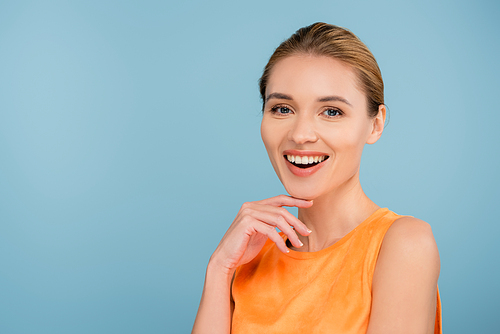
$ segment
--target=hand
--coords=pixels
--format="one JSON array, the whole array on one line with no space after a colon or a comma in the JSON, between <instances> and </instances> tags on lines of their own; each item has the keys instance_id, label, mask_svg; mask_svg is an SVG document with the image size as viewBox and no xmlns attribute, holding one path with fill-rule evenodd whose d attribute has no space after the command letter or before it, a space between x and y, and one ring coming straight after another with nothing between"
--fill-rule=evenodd
<instances>
[{"instance_id":1,"label":"hand","mask_svg":"<svg viewBox=\"0 0 500 334\"><path fill-rule=\"evenodd\" d=\"M308 208L313 205L312 201L308 201L294 198L285 195L281 195L260 201L244 203L240 209L235 219L222 239L210 260L210 264L214 265L225 270L227 274L231 275L237 267L251 261L261 250L268 238L272 240L282 252L287 253L288 249L283 239L276 230L276 227L287 236L293 246L297 247L301 247L302 243L297 236L296 231L305 237L311 233L304 223L286 210L283 206L303 208Z\"/></svg>"}]
</instances>

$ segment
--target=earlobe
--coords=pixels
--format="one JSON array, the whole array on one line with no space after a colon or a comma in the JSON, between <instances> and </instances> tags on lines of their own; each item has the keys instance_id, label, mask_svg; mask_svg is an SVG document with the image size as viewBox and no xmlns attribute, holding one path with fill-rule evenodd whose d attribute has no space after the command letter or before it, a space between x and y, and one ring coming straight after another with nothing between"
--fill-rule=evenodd
<instances>
[{"instance_id":1,"label":"earlobe","mask_svg":"<svg viewBox=\"0 0 500 334\"><path fill-rule=\"evenodd\" d=\"M373 118L372 129L372 130L366 142L368 144L373 144L378 141L384 129L386 116L386 109L385 105L381 104L378 109L378 114Z\"/></svg>"}]
</instances>

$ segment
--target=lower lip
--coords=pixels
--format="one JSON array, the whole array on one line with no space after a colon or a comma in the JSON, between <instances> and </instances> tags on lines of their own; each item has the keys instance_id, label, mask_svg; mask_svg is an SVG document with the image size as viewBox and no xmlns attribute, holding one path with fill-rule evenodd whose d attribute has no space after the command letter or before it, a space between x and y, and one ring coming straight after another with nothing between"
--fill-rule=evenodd
<instances>
[{"instance_id":1,"label":"lower lip","mask_svg":"<svg viewBox=\"0 0 500 334\"><path fill-rule=\"evenodd\" d=\"M285 160L287 166L292 173L297 176L302 177L306 177L311 175L318 171L321 167L322 168L326 160L314 166L307 168L300 168L289 162L287 158L283 157Z\"/></svg>"}]
</instances>

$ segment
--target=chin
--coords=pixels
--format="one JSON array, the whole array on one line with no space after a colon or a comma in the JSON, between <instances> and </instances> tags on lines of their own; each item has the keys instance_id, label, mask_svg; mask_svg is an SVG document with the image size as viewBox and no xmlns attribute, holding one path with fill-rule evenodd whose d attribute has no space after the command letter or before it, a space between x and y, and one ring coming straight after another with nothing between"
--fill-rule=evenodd
<instances>
[{"instance_id":1,"label":"chin","mask_svg":"<svg viewBox=\"0 0 500 334\"><path fill-rule=\"evenodd\" d=\"M320 195L317 188L315 189L309 189L302 187L299 186L291 187L285 185L286 190L289 195L295 198L306 200L313 200L319 197Z\"/></svg>"},{"instance_id":2,"label":"chin","mask_svg":"<svg viewBox=\"0 0 500 334\"><path fill-rule=\"evenodd\" d=\"M276 173L278 177L285 189L288 194L292 197L300 199L309 200L313 200L321 196L325 190L317 180L313 180L310 178L298 178L292 175L287 175L286 171L283 173L281 173L275 168Z\"/></svg>"}]
</instances>

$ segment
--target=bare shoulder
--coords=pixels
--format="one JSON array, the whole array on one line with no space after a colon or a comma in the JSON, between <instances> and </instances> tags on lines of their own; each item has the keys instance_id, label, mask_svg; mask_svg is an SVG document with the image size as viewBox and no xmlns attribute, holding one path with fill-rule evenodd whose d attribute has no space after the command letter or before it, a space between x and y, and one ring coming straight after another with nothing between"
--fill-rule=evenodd
<instances>
[{"instance_id":1,"label":"bare shoulder","mask_svg":"<svg viewBox=\"0 0 500 334\"><path fill-rule=\"evenodd\" d=\"M430 225L424 221L413 217L401 217L393 223L385 235L380 253L379 262L387 258L394 261L401 266L401 262L407 262L414 265L420 263L429 269L435 269L439 274L440 263L439 258L439 254L435 239Z\"/></svg>"},{"instance_id":2,"label":"bare shoulder","mask_svg":"<svg viewBox=\"0 0 500 334\"><path fill-rule=\"evenodd\" d=\"M384 237L373 275L372 296L372 310L368 334L391 333L433 333L436 315L437 291L437 281L439 276L440 264L438 249L430 225L422 220L411 217L401 217L392 224Z\"/></svg>"}]
</instances>

